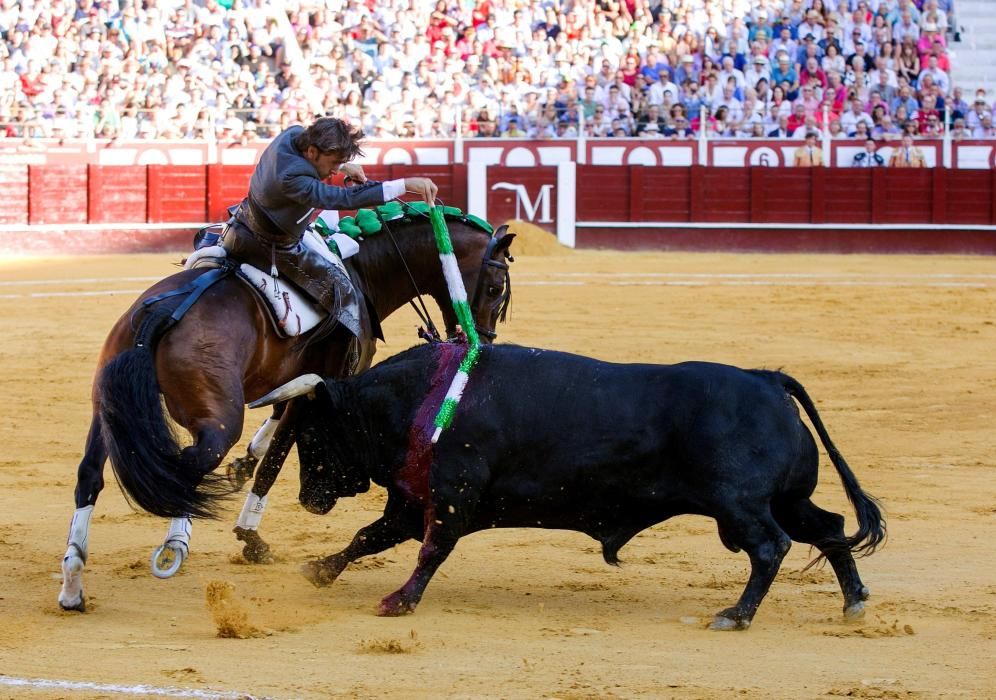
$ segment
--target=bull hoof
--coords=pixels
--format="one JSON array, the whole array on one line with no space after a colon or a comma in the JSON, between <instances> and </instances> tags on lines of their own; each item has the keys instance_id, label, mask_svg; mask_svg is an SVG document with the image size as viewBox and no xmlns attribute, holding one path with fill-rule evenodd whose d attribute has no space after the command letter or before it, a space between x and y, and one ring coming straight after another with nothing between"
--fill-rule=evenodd
<instances>
[{"instance_id":1,"label":"bull hoof","mask_svg":"<svg viewBox=\"0 0 996 700\"><path fill-rule=\"evenodd\" d=\"M844 607L844 618L848 621L853 621L862 619L865 615L865 602L860 601Z\"/></svg>"},{"instance_id":2,"label":"bull hoof","mask_svg":"<svg viewBox=\"0 0 996 700\"><path fill-rule=\"evenodd\" d=\"M399 594L395 593L382 600L378 608L377 615L384 617L397 617L413 613L415 609L415 604L404 600Z\"/></svg>"},{"instance_id":3,"label":"bull hoof","mask_svg":"<svg viewBox=\"0 0 996 700\"><path fill-rule=\"evenodd\" d=\"M751 620L736 620L718 614L708 628L715 631L740 631L748 629L751 623Z\"/></svg>"},{"instance_id":4,"label":"bull hoof","mask_svg":"<svg viewBox=\"0 0 996 700\"><path fill-rule=\"evenodd\" d=\"M308 562L301 566L300 571L304 577L317 587L326 587L331 585L338 577L341 572L341 569L337 571L328 567L320 560Z\"/></svg>"}]
</instances>

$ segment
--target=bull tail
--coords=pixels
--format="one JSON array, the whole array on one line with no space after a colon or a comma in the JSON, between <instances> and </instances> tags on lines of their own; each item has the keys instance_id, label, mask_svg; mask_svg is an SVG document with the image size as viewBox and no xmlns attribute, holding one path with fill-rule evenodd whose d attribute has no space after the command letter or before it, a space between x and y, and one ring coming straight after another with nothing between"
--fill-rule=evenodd
<instances>
[{"instance_id":1,"label":"bull tail","mask_svg":"<svg viewBox=\"0 0 996 700\"><path fill-rule=\"evenodd\" d=\"M812 400L802 385L792 377L780 372L771 373L784 390L800 404L808 416L839 475L846 494L855 512L859 527L855 534L845 538L842 544L857 556L866 556L874 552L886 539L886 524L880 508L879 501L862 490L855 475L831 439Z\"/></svg>"},{"instance_id":2,"label":"bull tail","mask_svg":"<svg viewBox=\"0 0 996 700\"><path fill-rule=\"evenodd\" d=\"M153 349L145 344L118 355L102 369L97 378L98 407L104 440L115 475L128 501L155 515L169 518L189 516L207 518L214 517L215 502L222 493L227 493L220 481L223 477L212 475L202 476L193 464L183 458L183 452L166 417L155 370Z\"/></svg>"}]
</instances>

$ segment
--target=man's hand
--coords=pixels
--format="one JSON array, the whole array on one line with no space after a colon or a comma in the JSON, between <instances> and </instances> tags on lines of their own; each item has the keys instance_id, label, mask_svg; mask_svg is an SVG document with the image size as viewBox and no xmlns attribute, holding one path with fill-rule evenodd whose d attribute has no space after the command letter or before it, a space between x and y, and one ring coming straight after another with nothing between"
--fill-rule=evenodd
<instances>
[{"instance_id":1,"label":"man's hand","mask_svg":"<svg viewBox=\"0 0 996 700\"><path fill-rule=\"evenodd\" d=\"M340 166L339 171L341 173L347 178L358 184L364 183L368 180L361 165L354 163L346 163Z\"/></svg>"},{"instance_id":2,"label":"man's hand","mask_svg":"<svg viewBox=\"0 0 996 700\"><path fill-rule=\"evenodd\" d=\"M430 179L421 177L415 177L411 178L404 178L406 193L416 194L420 196L423 200L431 206L434 205L438 190L438 188Z\"/></svg>"}]
</instances>

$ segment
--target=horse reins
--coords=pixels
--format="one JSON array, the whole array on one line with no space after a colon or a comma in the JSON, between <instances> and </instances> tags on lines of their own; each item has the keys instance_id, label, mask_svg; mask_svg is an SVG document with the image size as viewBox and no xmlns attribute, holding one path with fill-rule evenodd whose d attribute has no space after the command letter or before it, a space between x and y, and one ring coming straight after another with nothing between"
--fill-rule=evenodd
<instances>
[{"instance_id":1,"label":"horse reins","mask_svg":"<svg viewBox=\"0 0 996 700\"><path fill-rule=\"evenodd\" d=\"M403 264L410 281L415 291L418 304L416 304L414 299L410 299L409 303L426 328L431 337L437 341L442 340L441 336L431 317L422 297L422 294L402 252L398 243L386 220L381 217L381 222L397 253Z\"/></svg>"}]
</instances>

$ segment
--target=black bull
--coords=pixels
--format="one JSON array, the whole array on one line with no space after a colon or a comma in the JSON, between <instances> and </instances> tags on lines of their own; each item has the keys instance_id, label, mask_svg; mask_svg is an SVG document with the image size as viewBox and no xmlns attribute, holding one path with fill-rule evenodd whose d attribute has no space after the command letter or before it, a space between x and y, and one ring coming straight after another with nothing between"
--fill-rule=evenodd
<instances>
[{"instance_id":1,"label":"black bull","mask_svg":"<svg viewBox=\"0 0 996 700\"><path fill-rule=\"evenodd\" d=\"M700 362L665 365L613 364L564 353L506 345L484 347L452 426L432 445L430 424L460 355L452 344L417 346L349 380L321 383L295 412L302 480L301 501L313 512L326 513L340 497L368 490L370 479L389 491L384 516L360 530L346 550L306 565L305 573L315 585L329 585L352 561L414 538L423 542L415 571L403 587L380 602L381 615L412 613L431 577L463 535L492 527L540 527L582 531L602 543L604 561L616 565L619 548L641 531L680 513L714 517L724 546L750 556L750 578L737 604L716 614L714 629L747 629L793 540L815 546L831 564L843 592L845 617L860 617L868 591L860 579L853 556L871 553L885 538L885 523L875 500L862 491L855 476L831 440L810 397L797 381L783 373ZM819 453L811 433L802 422L793 397L806 412L839 475L857 517L857 533L845 536L843 516L817 507L810 499L817 484Z\"/></svg>"}]
</instances>

